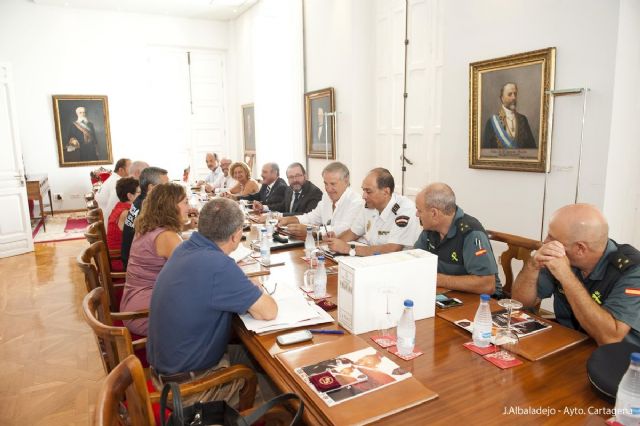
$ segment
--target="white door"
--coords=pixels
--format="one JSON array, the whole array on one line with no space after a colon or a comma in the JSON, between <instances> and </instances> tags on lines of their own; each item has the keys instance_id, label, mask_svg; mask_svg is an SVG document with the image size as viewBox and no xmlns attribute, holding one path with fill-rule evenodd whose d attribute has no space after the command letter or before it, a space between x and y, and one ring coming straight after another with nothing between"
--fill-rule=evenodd
<instances>
[{"instance_id":1,"label":"white door","mask_svg":"<svg viewBox=\"0 0 640 426\"><path fill-rule=\"evenodd\" d=\"M11 256L33 251L33 244L24 175L21 147L18 133L16 113L11 80L11 69L8 63L0 63L0 258Z\"/></svg>"},{"instance_id":2,"label":"white door","mask_svg":"<svg viewBox=\"0 0 640 426\"><path fill-rule=\"evenodd\" d=\"M439 0L408 0L408 11L404 1L378 2L376 12L376 88L377 92L376 131L376 163L388 168L396 178L396 192L413 197L428 183L438 179L438 166L440 131L442 48L441 8ZM405 31L408 42L406 53L406 110L403 97L405 78ZM406 160L403 172L403 127L404 125L406 147L404 154Z\"/></svg>"},{"instance_id":3,"label":"white door","mask_svg":"<svg viewBox=\"0 0 640 426\"><path fill-rule=\"evenodd\" d=\"M207 152L215 152L221 157L232 157L226 135L225 89L224 85L225 69L225 58L222 52L199 50L190 50L189 55L190 89L192 106L191 111L191 133L190 160L192 177L200 179L205 177L210 171L206 168L205 157Z\"/></svg>"}]
</instances>

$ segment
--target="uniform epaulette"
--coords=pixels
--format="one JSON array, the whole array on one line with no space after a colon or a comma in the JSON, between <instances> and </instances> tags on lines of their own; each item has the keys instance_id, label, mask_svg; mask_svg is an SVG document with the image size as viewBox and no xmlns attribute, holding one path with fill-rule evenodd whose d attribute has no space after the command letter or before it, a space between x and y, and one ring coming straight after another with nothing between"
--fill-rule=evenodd
<instances>
[{"instance_id":1,"label":"uniform epaulette","mask_svg":"<svg viewBox=\"0 0 640 426\"><path fill-rule=\"evenodd\" d=\"M397 214L398 210L400 209L400 205L397 203L395 203L391 210L393 214Z\"/></svg>"},{"instance_id":2,"label":"uniform epaulette","mask_svg":"<svg viewBox=\"0 0 640 426\"><path fill-rule=\"evenodd\" d=\"M614 267L621 273L632 267L640 264L640 252L633 247L629 245L625 244L621 244L616 251L611 253L608 257L610 264Z\"/></svg>"},{"instance_id":3,"label":"uniform epaulette","mask_svg":"<svg viewBox=\"0 0 640 426\"><path fill-rule=\"evenodd\" d=\"M472 230L472 228L469 224L464 221L460 220L458 223L458 228L461 233L465 234Z\"/></svg>"}]
</instances>

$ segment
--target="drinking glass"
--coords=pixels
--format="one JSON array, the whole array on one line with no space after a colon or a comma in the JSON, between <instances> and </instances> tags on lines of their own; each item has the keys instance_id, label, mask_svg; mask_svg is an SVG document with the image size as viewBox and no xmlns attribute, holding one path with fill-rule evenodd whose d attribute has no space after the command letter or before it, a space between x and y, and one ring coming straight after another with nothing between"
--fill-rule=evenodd
<instances>
[{"instance_id":1,"label":"drinking glass","mask_svg":"<svg viewBox=\"0 0 640 426\"><path fill-rule=\"evenodd\" d=\"M523 304L517 300L511 299L503 299L497 302L498 304L506 309L507 317L507 322L506 327L499 328L496 333L495 342L496 347L501 347L497 354L497 357L504 360L512 360L514 357L508 352L511 351L512 353L519 340L517 333L511 328L511 323L512 311L522 308Z\"/></svg>"},{"instance_id":2,"label":"drinking glass","mask_svg":"<svg viewBox=\"0 0 640 426\"><path fill-rule=\"evenodd\" d=\"M378 318L378 325L379 337L385 339L394 339L394 330L395 324L393 320L391 306L392 308L393 299L396 293L396 289L391 287L383 287L378 290L382 304L383 310Z\"/></svg>"}]
</instances>

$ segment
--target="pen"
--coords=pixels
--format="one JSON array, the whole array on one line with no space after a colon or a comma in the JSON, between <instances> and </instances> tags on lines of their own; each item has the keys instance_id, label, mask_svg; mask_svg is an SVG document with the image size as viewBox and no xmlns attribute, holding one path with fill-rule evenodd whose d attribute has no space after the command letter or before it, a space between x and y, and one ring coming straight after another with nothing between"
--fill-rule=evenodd
<instances>
[{"instance_id":1,"label":"pen","mask_svg":"<svg viewBox=\"0 0 640 426\"><path fill-rule=\"evenodd\" d=\"M267 264L263 262L260 260L256 259L262 266L267 268L281 266L285 265L285 262L273 263Z\"/></svg>"},{"instance_id":2,"label":"pen","mask_svg":"<svg viewBox=\"0 0 640 426\"><path fill-rule=\"evenodd\" d=\"M342 330L338 330L318 329L309 329L308 331L314 334L333 334L340 335L344 334L344 331Z\"/></svg>"}]
</instances>

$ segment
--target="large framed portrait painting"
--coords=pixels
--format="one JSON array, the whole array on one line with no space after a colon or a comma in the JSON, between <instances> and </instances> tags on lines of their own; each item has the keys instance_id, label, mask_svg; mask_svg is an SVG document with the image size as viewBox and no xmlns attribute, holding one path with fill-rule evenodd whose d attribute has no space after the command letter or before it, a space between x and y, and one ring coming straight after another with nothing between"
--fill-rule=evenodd
<instances>
[{"instance_id":1,"label":"large framed portrait painting","mask_svg":"<svg viewBox=\"0 0 640 426\"><path fill-rule=\"evenodd\" d=\"M59 162L60 167L104 165L113 164L109 124L108 103L107 96L89 95L53 95L53 107Z\"/></svg>"},{"instance_id":2,"label":"large framed portrait painting","mask_svg":"<svg viewBox=\"0 0 640 426\"><path fill-rule=\"evenodd\" d=\"M307 156L311 158L336 159L335 128L335 109L334 90L333 87L306 93L305 94L305 112L306 136Z\"/></svg>"},{"instance_id":3,"label":"large framed portrait painting","mask_svg":"<svg viewBox=\"0 0 640 426\"><path fill-rule=\"evenodd\" d=\"M469 166L473 168L541 172L547 171L549 150L548 131L548 119L551 113L550 95L546 92L553 89L554 79L555 48L549 48L483 61L470 63L470 133Z\"/></svg>"}]
</instances>

